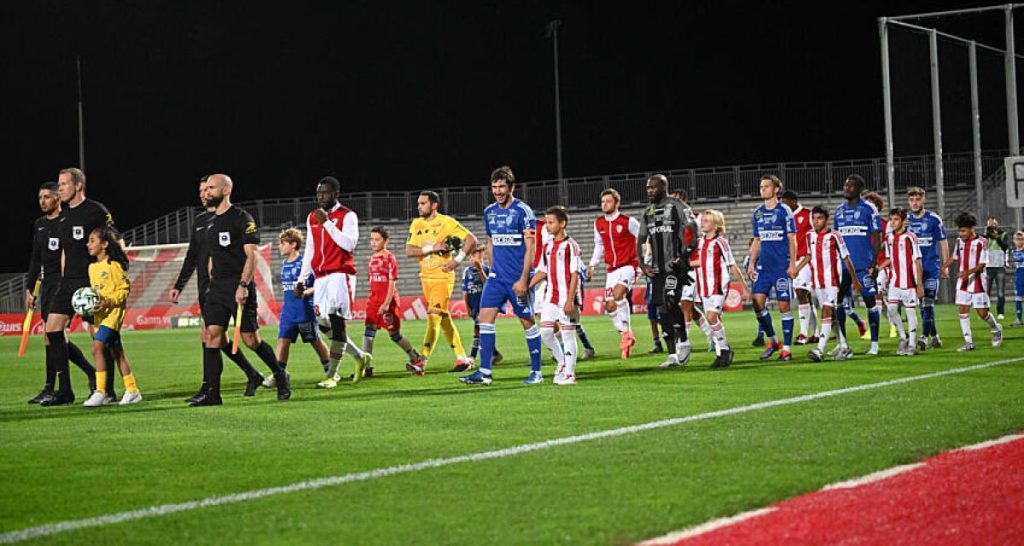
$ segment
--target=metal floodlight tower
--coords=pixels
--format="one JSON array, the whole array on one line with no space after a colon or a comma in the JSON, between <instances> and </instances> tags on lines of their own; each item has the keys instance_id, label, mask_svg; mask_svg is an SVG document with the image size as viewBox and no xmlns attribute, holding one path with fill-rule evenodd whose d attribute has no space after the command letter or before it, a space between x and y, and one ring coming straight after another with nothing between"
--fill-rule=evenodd
<instances>
[{"instance_id":1,"label":"metal floodlight tower","mask_svg":"<svg viewBox=\"0 0 1024 546\"><path fill-rule=\"evenodd\" d=\"M549 22L546 27L546 38L552 39L553 44L555 109L556 133L556 146L557 176L559 184L559 190L562 200L566 203L568 197L563 174L562 140L561 131L560 92L559 69L558 29L562 24L561 20L557 19Z\"/></svg>"}]
</instances>

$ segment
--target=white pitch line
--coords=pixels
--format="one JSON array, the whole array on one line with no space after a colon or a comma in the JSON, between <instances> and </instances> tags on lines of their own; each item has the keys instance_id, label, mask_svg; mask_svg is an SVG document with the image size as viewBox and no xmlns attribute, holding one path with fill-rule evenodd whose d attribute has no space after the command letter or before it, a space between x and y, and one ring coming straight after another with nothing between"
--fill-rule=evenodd
<instances>
[{"instance_id":1,"label":"white pitch line","mask_svg":"<svg viewBox=\"0 0 1024 546\"><path fill-rule=\"evenodd\" d=\"M425 461L311 480L280 486L178 503L160 505L88 518L58 522L0 534L0 545L76 530L156 517L199 509L251 501L275 495L320 489L326 487L387 477L395 475L471 462L503 458L561 446L620 436L772 408L812 401L853 393L868 391L901 384L974 371L1024 361L1024 357L1009 359L931 373L759 403L683 417L679 417L517 446L503 449Z\"/></svg>"},{"instance_id":2,"label":"white pitch line","mask_svg":"<svg viewBox=\"0 0 1024 546\"><path fill-rule=\"evenodd\" d=\"M658 546L669 545L719 529L737 524L744 521L762 516L777 511L776 507L767 507L742 513L732 516L710 520L702 524L692 527L669 533L665 535L639 543L637 546Z\"/></svg>"},{"instance_id":3,"label":"white pitch line","mask_svg":"<svg viewBox=\"0 0 1024 546\"><path fill-rule=\"evenodd\" d=\"M985 449L991 447L1024 439L1024 434L1012 434L996 439L960 448L958 451L968 451Z\"/></svg>"},{"instance_id":4,"label":"white pitch line","mask_svg":"<svg viewBox=\"0 0 1024 546\"><path fill-rule=\"evenodd\" d=\"M911 463L913 464L902 465L882 470L853 479L834 483L827 485L820 490L824 491L842 489L854 488L871 483L887 479L916 469L925 466L925 463Z\"/></svg>"}]
</instances>

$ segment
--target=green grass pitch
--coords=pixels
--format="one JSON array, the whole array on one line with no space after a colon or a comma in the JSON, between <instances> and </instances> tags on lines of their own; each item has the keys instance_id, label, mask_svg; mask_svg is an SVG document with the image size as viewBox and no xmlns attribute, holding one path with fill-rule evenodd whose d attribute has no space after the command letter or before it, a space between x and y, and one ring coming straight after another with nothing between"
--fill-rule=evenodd
<instances>
[{"instance_id":1,"label":"green grass pitch","mask_svg":"<svg viewBox=\"0 0 1024 546\"><path fill-rule=\"evenodd\" d=\"M507 355L491 387L464 386L446 371L453 360L447 347L437 350L424 378L405 373L403 354L382 334L376 341L375 376L354 387L346 383L331 392L314 388L321 371L312 351L301 345L292 350L293 401L279 403L270 389L243 400L244 379L229 361L225 363L223 408L188 408L182 401L196 390L202 370L196 330L129 332L123 338L145 400L134 407L81 408L86 392L84 376L72 367L78 402L72 407L42 408L24 403L42 387L42 338L32 338L25 358L16 359L17 337L0 338L0 533L59 522L296 483L312 479L474 453L1023 356L1024 330L1007 328L1003 348L991 349L986 328L975 318L976 352L956 353L961 341L953 307L937 309L946 348L900 359L883 320L882 358L857 355L853 361L812 363L798 346L793 363L757 362L758 349L749 346L756 328L750 312L726 315L729 339L739 353L731 370L713 371L701 338L687 369L659 370L660 355L645 355L650 343L646 317L633 316L639 356L625 363L618 359L617 337L606 317L588 317L584 324L600 355L578 365L579 385L559 388L551 384L552 365L545 363L545 385L524 386L526 353L521 326L509 320L498 323L498 347ZM455 465L63 533L33 541L51 544L114 543L157 544L624 544L754 508L836 482L1024 429L1024 361L995 367L495 459ZM425 323L407 321L404 333L418 345ZM457 322L468 349L472 324ZM862 354L869 342L857 339L852 348ZM261 333L273 344L276 331L269 327ZM361 324L353 322L350 333L362 335ZM77 334L73 339L85 349L88 340Z\"/></svg>"}]
</instances>

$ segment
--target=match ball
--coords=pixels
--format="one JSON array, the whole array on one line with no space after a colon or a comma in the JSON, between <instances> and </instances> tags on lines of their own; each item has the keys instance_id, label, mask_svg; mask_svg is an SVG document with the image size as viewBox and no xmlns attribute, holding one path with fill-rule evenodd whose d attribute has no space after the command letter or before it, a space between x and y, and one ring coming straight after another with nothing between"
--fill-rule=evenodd
<instances>
[{"instance_id":1,"label":"match ball","mask_svg":"<svg viewBox=\"0 0 1024 546\"><path fill-rule=\"evenodd\" d=\"M91 316L95 311L99 304L99 296L93 288L89 287L82 287L75 291L72 297L72 308L78 315L85 316Z\"/></svg>"}]
</instances>

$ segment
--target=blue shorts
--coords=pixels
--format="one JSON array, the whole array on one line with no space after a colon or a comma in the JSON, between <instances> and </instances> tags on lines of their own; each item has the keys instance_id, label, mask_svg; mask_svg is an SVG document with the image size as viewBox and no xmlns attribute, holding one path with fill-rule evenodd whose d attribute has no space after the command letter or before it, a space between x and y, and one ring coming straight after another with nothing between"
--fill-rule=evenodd
<instances>
[{"instance_id":1,"label":"blue shorts","mask_svg":"<svg viewBox=\"0 0 1024 546\"><path fill-rule=\"evenodd\" d=\"M937 269L930 270L925 268L922 273L924 298L933 300L937 298L940 286L941 271Z\"/></svg>"},{"instance_id":2,"label":"blue shorts","mask_svg":"<svg viewBox=\"0 0 1024 546\"><path fill-rule=\"evenodd\" d=\"M282 320L279 324L278 339L287 339L294 343L300 335L302 341L308 344L316 342L319 338L317 330L317 325L315 321L297 322Z\"/></svg>"},{"instance_id":3,"label":"blue shorts","mask_svg":"<svg viewBox=\"0 0 1024 546\"><path fill-rule=\"evenodd\" d=\"M118 331L112 329L106 326L101 325L97 330L94 336L94 340L102 343L108 347L120 347L121 345L120 335Z\"/></svg>"},{"instance_id":4,"label":"blue shorts","mask_svg":"<svg viewBox=\"0 0 1024 546\"><path fill-rule=\"evenodd\" d=\"M532 290L528 290L526 296L521 299L517 297L512 288L515 281L507 281L496 278L490 278L484 287L480 300L480 308L492 308L503 309L506 302L511 304L514 314L520 318L527 319L534 319Z\"/></svg>"},{"instance_id":5,"label":"blue shorts","mask_svg":"<svg viewBox=\"0 0 1024 546\"><path fill-rule=\"evenodd\" d=\"M778 301L790 301L792 297L792 280L785 271L780 272L756 271L756 278L753 283L751 292L754 294L761 294L769 296L772 290L775 289L775 299Z\"/></svg>"},{"instance_id":6,"label":"blue shorts","mask_svg":"<svg viewBox=\"0 0 1024 546\"><path fill-rule=\"evenodd\" d=\"M656 321L660 321L660 313L657 306L652 305L652 283L647 282L645 294L645 301L647 308L647 316L649 320Z\"/></svg>"},{"instance_id":7,"label":"blue shorts","mask_svg":"<svg viewBox=\"0 0 1024 546\"><path fill-rule=\"evenodd\" d=\"M873 297L877 296L877 284L875 278L868 275L867 270L857 270L856 274L862 285L862 289L860 293L862 297ZM852 281L848 272L844 267L839 293L841 299L852 296Z\"/></svg>"}]
</instances>

